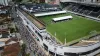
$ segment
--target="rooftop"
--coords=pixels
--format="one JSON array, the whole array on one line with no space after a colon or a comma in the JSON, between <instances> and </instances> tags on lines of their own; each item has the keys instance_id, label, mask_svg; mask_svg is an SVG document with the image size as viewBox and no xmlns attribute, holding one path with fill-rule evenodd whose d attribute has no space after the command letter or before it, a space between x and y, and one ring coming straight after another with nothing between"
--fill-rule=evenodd
<instances>
[{"instance_id":1,"label":"rooftop","mask_svg":"<svg viewBox=\"0 0 100 56\"><path fill-rule=\"evenodd\" d=\"M16 38L12 38L8 40L4 43L7 44L4 48L4 51L2 53L3 56L18 56L18 55L20 51L20 46L18 41L17 43L18 39Z\"/></svg>"},{"instance_id":2,"label":"rooftop","mask_svg":"<svg viewBox=\"0 0 100 56\"><path fill-rule=\"evenodd\" d=\"M14 43L16 44L9 45L4 47L4 52L2 52L2 55L7 56L18 56L18 54L20 50L20 48L19 43Z\"/></svg>"},{"instance_id":3,"label":"rooftop","mask_svg":"<svg viewBox=\"0 0 100 56\"><path fill-rule=\"evenodd\" d=\"M20 10L29 20L33 23L40 29L44 29L45 27L46 26L39 21L37 21L39 20L35 18L37 17L35 17L32 15L31 15L24 11Z\"/></svg>"}]
</instances>

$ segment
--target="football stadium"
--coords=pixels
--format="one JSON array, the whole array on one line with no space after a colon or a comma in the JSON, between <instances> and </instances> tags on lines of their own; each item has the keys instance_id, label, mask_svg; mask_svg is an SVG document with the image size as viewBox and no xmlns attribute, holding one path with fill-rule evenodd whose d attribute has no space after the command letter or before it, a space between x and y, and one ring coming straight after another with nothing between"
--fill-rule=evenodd
<instances>
[{"instance_id":1,"label":"football stadium","mask_svg":"<svg viewBox=\"0 0 100 56\"><path fill-rule=\"evenodd\" d=\"M60 2L62 6L62 7L58 5L50 4L41 3L39 4L34 4L30 3L26 4L20 4L17 8L16 6L17 10L18 17L20 17L22 21L23 25L24 23L25 28L27 28L29 32L28 33L32 35L31 39L32 38L35 39L36 43L38 40L39 46L43 47L43 49L45 49L50 56L82 56L93 56L99 54L100 48L100 16L99 11L100 13L100 7L98 5L90 4L85 4L80 2L74 1L75 2L70 1L62 0ZM40 55L44 56L46 56L40 53L39 53ZM28 37L30 38L29 35ZM65 8L62 8L63 7ZM24 31L24 28L23 29Z\"/></svg>"},{"instance_id":2,"label":"football stadium","mask_svg":"<svg viewBox=\"0 0 100 56\"><path fill-rule=\"evenodd\" d=\"M99 26L100 28L100 22L97 22L84 17L79 16L69 13L65 13L67 14L62 14L47 16L39 17L39 19L45 22L47 28L46 28L51 35L55 36L56 33L56 38L63 43L64 43L64 42L66 38L67 43L68 42L79 39L81 38L92 34L92 33L90 33L94 31L99 32L100 30ZM52 19L55 18L61 17L64 16L69 16L70 14L73 18L70 20L66 20L58 22L54 23L56 22L52 22ZM95 33L96 32L93 33L94 35Z\"/></svg>"}]
</instances>

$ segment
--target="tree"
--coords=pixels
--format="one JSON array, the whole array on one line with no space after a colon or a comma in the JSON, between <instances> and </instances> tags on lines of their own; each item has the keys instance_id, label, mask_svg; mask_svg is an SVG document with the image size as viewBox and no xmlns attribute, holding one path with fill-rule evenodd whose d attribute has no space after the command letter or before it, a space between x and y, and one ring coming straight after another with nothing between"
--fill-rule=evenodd
<instances>
[{"instance_id":1,"label":"tree","mask_svg":"<svg viewBox=\"0 0 100 56\"><path fill-rule=\"evenodd\" d=\"M12 33L16 32L15 28L8 28L10 29L10 33Z\"/></svg>"},{"instance_id":2,"label":"tree","mask_svg":"<svg viewBox=\"0 0 100 56\"><path fill-rule=\"evenodd\" d=\"M30 56L30 53L29 53L27 54L26 55L26 56Z\"/></svg>"},{"instance_id":3,"label":"tree","mask_svg":"<svg viewBox=\"0 0 100 56\"><path fill-rule=\"evenodd\" d=\"M26 44L23 44L21 49L22 55L23 56L27 55L26 54L25 50L26 48Z\"/></svg>"}]
</instances>

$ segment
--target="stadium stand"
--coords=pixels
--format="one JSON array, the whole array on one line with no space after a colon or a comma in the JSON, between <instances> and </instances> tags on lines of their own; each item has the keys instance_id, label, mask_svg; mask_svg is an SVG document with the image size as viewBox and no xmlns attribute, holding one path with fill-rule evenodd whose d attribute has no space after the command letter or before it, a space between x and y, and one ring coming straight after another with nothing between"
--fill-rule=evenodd
<instances>
[{"instance_id":1,"label":"stadium stand","mask_svg":"<svg viewBox=\"0 0 100 56\"><path fill-rule=\"evenodd\" d=\"M73 3L69 3L66 5L66 9L70 11L71 11L85 15L91 16L94 17L99 17L100 13L99 15L100 11L100 7L94 6L85 5L81 4Z\"/></svg>"},{"instance_id":2,"label":"stadium stand","mask_svg":"<svg viewBox=\"0 0 100 56\"><path fill-rule=\"evenodd\" d=\"M58 11L63 10L58 6L60 5L56 5L46 4L24 4L20 6L20 8L25 9L26 7L26 11L29 11L33 13L44 12L54 11Z\"/></svg>"}]
</instances>

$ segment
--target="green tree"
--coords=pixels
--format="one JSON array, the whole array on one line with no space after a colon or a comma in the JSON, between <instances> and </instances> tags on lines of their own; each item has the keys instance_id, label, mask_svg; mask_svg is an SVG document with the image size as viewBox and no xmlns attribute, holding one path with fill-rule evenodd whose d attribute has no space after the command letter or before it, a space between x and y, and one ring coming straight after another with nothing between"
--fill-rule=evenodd
<instances>
[{"instance_id":1,"label":"green tree","mask_svg":"<svg viewBox=\"0 0 100 56\"><path fill-rule=\"evenodd\" d=\"M16 32L15 31L15 29L14 28L10 28L10 33Z\"/></svg>"},{"instance_id":2,"label":"green tree","mask_svg":"<svg viewBox=\"0 0 100 56\"><path fill-rule=\"evenodd\" d=\"M26 48L26 44L23 44L21 49L22 55L23 56L27 55L26 54L25 50Z\"/></svg>"},{"instance_id":3,"label":"green tree","mask_svg":"<svg viewBox=\"0 0 100 56\"><path fill-rule=\"evenodd\" d=\"M27 55L26 53L26 56L30 56L29 52Z\"/></svg>"}]
</instances>

